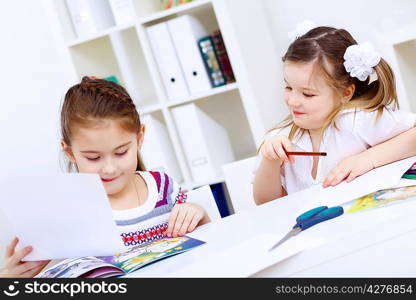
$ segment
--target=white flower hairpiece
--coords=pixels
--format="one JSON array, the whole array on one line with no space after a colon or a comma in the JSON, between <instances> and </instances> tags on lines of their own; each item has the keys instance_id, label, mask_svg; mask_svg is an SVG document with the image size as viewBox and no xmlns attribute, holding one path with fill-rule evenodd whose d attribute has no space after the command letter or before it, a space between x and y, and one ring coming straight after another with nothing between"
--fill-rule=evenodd
<instances>
[{"instance_id":1,"label":"white flower hairpiece","mask_svg":"<svg viewBox=\"0 0 416 300\"><path fill-rule=\"evenodd\" d=\"M295 30L289 32L288 35L290 42L291 43L301 36L305 34L310 30L316 27L316 26L313 21L308 20L304 20L303 22L297 24Z\"/></svg>"},{"instance_id":2,"label":"white flower hairpiece","mask_svg":"<svg viewBox=\"0 0 416 300\"><path fill-rule=\"evenodd\" d=\"M361 81L365 81L374 71L373 67L377 65L380 61L381 57L374 49L370 43L366 42L361 44L352 45L347 48L344 57L344 67L351 77L357 77Z\"/></svg>"}]
</instances>

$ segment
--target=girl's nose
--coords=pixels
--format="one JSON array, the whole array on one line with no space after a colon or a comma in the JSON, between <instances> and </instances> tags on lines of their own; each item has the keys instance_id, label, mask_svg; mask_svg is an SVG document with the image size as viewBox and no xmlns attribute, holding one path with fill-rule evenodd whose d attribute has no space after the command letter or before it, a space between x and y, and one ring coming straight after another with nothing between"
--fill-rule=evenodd
<instances>
[{"instance_id":1,"label":"girl's nose","mask_svg":"<svg viewBox=\"0 0 416 300\"><path fill-rule=\"evenodd\" d=\"M105 163L102 169L102 173L107 174L111 174L115 173L116 167L115 169L114 161L113 163L112 159L107 159L105 162Z\"/></svg>"},{"instance_id":2,"label":"girl's nose","mask_svg":"<svg viewBox=\"0 0 416 300\"><path fill-rule=\"evenodd\" d=\"M289 108L298 108L300 105L300 101L297 100L296 97L292 96L289 96L287 99L287 104Z\"/></svg>"}]
</instances>

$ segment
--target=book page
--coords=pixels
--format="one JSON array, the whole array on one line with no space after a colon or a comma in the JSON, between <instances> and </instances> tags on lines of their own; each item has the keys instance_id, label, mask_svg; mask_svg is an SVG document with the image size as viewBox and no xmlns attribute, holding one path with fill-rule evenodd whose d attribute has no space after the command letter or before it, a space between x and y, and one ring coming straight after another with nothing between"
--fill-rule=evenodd
<instances>
[{"instance_id":1,"label":"book page","mask_svg":"<svg viewBox=\"0 0 416 300\"><path fill-rule=\"evenodd\" d=\"M346 213L350 213L382 206L385 206L394 202L406 200L416 200L416 185L412 186L402 187L381 190L364 196L356 199L348 209Z\"/></svg>"},{"instance_id":2,"label":"book page","mask_svg":"<svg viewBox=\"0 0 416 300\"><path fill-rule=\"evenodd\" d=\"M348 183L344 181L333 187L324 188L320 185L316 185L306 190L299 192L303 195L311 199L306 206L300 211L306 211L312 208L325 205L330 206L342 205L365 195L381 190L396 187L401 182L401 178L406 171L411 167L416 160L416 157L412 157L376 168L356 178L352 181Z\"/></svg>"},{"instance_id":3,"label":"book page","mask_svg":"<svg viewBox=\"0 0 416 300\"><path fill-rule=\"evenodd\" d=\"M85 278L106 278L118 276L124 274L124 272L123 272L117 268L113 267L110 267L104 266L97 269L95 269L83 274L80 276L78 277Z\"/></svg>"},{"instance_id":4,"label":"book page","mask_svg":"<svg viewBox=\"0 0 416 300\"><path fill-rule=\"evenodd\" d=\"M148 243L131 247L128 251L118 254L114 256L98 257L107 263L115 265L126 272L131 272L140 268L148 264L161 259L184 252L201 245L205 243L205 242L185 236L181 237L173 238L164 238Z\"/></svg>"},{"instance_id":5,"label":"book page","mask_svg":"<svg viewBox=\"0 0 416 300\"><path fill-rule=\"evenodd\" d=\"M114 273L114 270L118 270L117 274L123 274L123 272L114 266L110 265L99 259L95 257L81 257L83 258L69 259L65 260L44 271L36 276L38 278L74 278L79 277L84 274L98 268L105 267L111 267L107 270L107 274L108 272Z\"/></svg>"}]
</instances>

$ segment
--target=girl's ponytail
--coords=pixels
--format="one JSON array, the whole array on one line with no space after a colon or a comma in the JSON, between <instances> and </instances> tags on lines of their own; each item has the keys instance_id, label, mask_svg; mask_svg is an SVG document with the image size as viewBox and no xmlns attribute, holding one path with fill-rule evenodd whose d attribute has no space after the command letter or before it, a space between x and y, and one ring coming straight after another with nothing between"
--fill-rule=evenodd
<instances>
[{"instance_id":1,"label":"girl's ponytail","mask_svg":"<svg viewBox=\"0 0 416 300\"><path fill-rule=\"evenodd\" d=\"M399 106L396 90L395 77L393 72L391 68L387 62L383 59L381 59L378 65L374 67L378 78L377 83L378 81L377 91L375 95L376 100L375 98L374 102L378 103L381 105L387 106L391 104L396 108L400 107Z\"/></svg>"},{"instance_id":2,"label":"girl's ponytail","mask_svg":"<svg viewBox=\"0 0 416 300\"><path fill-rule=\"evenodd\" d=\"M368 85L368 80L364 81L360 81L355 78L356 90L354 96L354 101L350 104L357 103L355 104L361 103L360 108L371 110L378 110L379 112L378 117L380 117L384 107L391 105L393 109L399 108L399 105L397 97L394 73L388 63L382 58L381 58L379 63L373 67L377 76L377 80L375 80Z\"/></svg>"}]
</instances>

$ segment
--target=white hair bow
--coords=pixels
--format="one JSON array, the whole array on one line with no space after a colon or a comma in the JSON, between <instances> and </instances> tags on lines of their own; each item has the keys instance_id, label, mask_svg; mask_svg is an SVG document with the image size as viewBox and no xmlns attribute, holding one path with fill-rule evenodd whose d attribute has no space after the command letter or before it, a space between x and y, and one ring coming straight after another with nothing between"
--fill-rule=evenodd
<instances>
[{"instance_id":1,"label":"white hair bow","mask_svg":"<svg viewBox=\"0 0 416 300\"><path fill-rule=\"evenodd\" d=\"M377 65L380 61L381 57L374 49L370 43L366 42L365 43L354 45L349 46L346 50L344 57L344 67L351 77L357 77L361 81L365 81L374 71L373 67Z\"/></svg>"},{"instance_id":2,"label":"white hair bow","mask_svg":"<svg viewBox=\"0 0 416 300\"><path fill-rule=\"evenodd\" d=\"M288 35L291 44L294 40L305 34L310 30L316 27L315 23L309 20L305 20L302 22L297 24L295 30L289 32Z\"/></svg>"}]
</instances>

